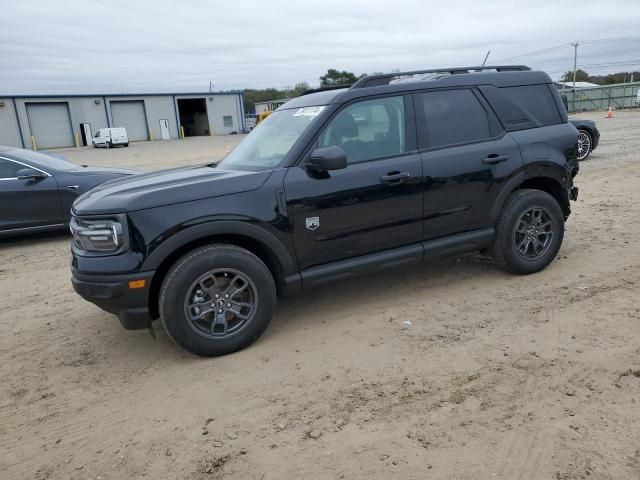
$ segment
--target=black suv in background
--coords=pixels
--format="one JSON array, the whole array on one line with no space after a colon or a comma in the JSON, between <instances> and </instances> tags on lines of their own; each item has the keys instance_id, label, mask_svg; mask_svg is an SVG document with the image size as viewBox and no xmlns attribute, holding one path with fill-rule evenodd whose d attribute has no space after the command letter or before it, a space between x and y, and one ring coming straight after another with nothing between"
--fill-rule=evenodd
<instances>
[{"instance_id":1,"label":"black suv in background","mask_svg":"<svg viewBox=\"0 0 640 480\"><path fill-rule=\"evenodd\" d=\"M305 288L383 269L476 250L488 252L499 266L518 275L540 271L552 261L561 245L571 202L578 192L572 181L577 172L577 130L568 122L566 111L548 75L522 66L441 69L364 77L348 88L312 91L281 106L219 163L173 169L110 182L80 197L73 206L72 272L74 289L84 298L117 315L126 329L144 328L160 317L171 339L198 355L220 355L244 348L264 332L274 313L277 296L294 294Z\"/></svg>"}]
</instances>

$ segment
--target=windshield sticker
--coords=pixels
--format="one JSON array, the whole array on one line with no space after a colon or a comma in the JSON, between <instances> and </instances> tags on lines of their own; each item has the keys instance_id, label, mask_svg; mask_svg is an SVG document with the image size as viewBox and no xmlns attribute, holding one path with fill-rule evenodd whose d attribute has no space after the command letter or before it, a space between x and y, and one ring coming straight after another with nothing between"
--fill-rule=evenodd
<instances>
[{"instance_id":1,"label":"windshield sticker","mask_svg":"<svg viewBox=\"0 0 640 480\"><path fill-rule=\"evenodd\" d=\"M325 107L323 106L315 106L313 107L306 107L300 108L292 115L295 117L305 116L308 117L314 117L318 115Z\"/></svg>"}]
</instances>

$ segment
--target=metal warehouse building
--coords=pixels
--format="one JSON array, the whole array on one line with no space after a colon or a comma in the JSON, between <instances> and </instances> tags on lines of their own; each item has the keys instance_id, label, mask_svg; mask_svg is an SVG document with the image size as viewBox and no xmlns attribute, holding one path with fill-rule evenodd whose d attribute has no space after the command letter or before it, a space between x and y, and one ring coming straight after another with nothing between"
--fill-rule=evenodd
<instances>
[{"instance_id":1,"label":"metal warehouse building","mask_svg":"<svg viewBox=\"0 0 640 480\"><path fill-rule=\"evenodd\" d=\"M238 133L245 131L243 93L195 93L190 94L118 94L114 95L16 96L0 97L0 145L28 148L55 148L91 145L91 137L99 128L114 127L125 127L130 141L173 139L184 137Z\"/></svg>"}]
</instances>

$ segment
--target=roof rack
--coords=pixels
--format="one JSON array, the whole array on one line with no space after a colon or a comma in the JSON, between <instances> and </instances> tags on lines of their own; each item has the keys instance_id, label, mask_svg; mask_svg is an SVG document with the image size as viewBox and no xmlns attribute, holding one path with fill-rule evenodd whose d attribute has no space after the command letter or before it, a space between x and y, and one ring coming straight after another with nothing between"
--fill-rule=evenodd
<instances>
[{"instance_id":1,"label":"roof rack","mask_svg":"<svg viewBox=\"0 0 640 480\"><path fill-rule=\"evenodd\" d=\"M342 84L338 85L329 85L321 87L315 89L311 89L307 90L300 95L301 96L324 91L328 91L332 90L348 88L352 87L352 84Z\"/></svg>"},{"instance_id":2,"label":"roof rack","mask_svg":"<svg viewBox=\"0 0 640 480\"><path fill-rule=\"evenodd\" d=\"M374 86L388 85L394 78L431 73L460 74L464 74L489 70L493 70L498 72L513 71L526 71L531 69L523 65L501 65L499 66L482 66L464 67L446 68L421 70L374 75L362 77L353 84L350 88L354 89L359 88L364 88Z\"/></svg>"}]
</instances>

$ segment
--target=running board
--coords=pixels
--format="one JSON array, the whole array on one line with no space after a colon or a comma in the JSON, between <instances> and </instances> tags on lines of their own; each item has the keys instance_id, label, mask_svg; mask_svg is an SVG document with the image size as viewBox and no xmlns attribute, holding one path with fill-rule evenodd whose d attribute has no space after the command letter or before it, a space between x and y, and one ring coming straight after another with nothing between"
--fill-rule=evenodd
<instances>
[{"instance_id":1,"label":"running board","mask_svg":"<svg viewBox=\"0 0 640 480\"><path fill-rule=\"evenodd\" d=\"M491 245L494 234L494 228L488 228L427 241L381 252L361 256L307 269L301 272L303 288L308 288L365 274L379 272L388 269L420 262L424 260L438 258L465 253L486 248Z\"/></svg>"}]
</instances>

